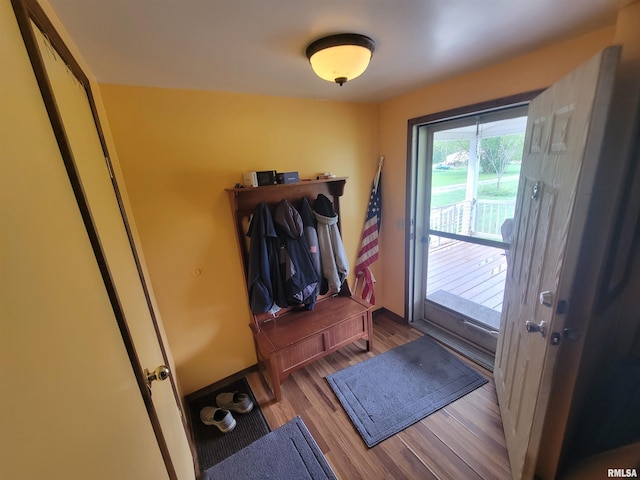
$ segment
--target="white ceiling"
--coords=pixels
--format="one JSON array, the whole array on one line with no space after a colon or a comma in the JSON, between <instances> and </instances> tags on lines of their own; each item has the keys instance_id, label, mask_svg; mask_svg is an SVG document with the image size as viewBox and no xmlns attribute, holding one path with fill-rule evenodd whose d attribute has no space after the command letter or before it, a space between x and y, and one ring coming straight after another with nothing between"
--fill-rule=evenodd
<instances>
[{"instance_id":1,"label":"white ceiling","mask_svg":"<svg viewBox=\"0 0 640 480\"><path fill-rule=\"evenodd\" d=\"M109 83L223 91L362 102L379 102L457 74L483 67L546 45L614 24L616 9L613 0L49 0L100 83ZM368 70L360 77L341 86L324 81L314 75L305 56L306 45L322 36L344 32L365 34L376 41L376 49Z\"/></svg>"}]
</instances>

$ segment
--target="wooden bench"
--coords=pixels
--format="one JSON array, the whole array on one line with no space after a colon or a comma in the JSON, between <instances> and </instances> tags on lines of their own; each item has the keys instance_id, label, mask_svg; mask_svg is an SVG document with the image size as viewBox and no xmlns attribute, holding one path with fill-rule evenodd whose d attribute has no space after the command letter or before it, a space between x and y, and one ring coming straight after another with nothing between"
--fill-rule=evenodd
<instances>
[{"instance_id":1,"label":"wooden bench","mask_svg":"<svg viewBox=\"0 0 640 480\"><path fill-rule=\"evenodd\" d=\"M281 400L281 383L293 372L353 342L364 338L367 350L372 350L372 326L371 305L352 296L346 280L341 287L340 293L334 296L319 296L314 308L310 310L294 307L284 308L274 315L266 313L252 316L251 328L260 372L270 386L277 401ZM236 231L242 257L246 284L249 258L249 239L246 234L252 214L259 203L263 202L273 209L283 198L298 208L300 200L305 196L311 205L319 194L323 194L331 200L338 217L338 227L341 232L339 199L343 194L346 178L336 178L324 180L304 181L300 183L228 189L236 227Z\"/></svg>"}]
</instances>

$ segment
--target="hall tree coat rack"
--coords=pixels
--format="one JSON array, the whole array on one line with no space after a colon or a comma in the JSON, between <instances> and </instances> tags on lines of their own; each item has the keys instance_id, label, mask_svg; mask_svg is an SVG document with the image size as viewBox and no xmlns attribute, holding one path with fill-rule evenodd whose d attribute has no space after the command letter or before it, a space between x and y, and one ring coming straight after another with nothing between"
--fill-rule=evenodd
<instances>
[{"instance_id":1,"label":"hall tree coat rack","mask_svg":"<svg viewBox=\"0 0 640 480\"><path fill-rule=\"evenodd\" d=\"M275 314L251 314L250 324L260 372L270 386L277 402L281 400L281 385L291 373L343 347L361 339L365 340L367 351L371 351L373 338L371 304L352 296L346 280L337 295L320 295L312 311L295 307L284 308ZM246 235L254 209L262 202L268 205L272 212L281 200L286 200L297 208L304 196L312 206L319 193L330 199L338 218L338 227L341 233L340 201L346 182L346 176L338 178L304 181L298 183L227 189L235 222L237 238L240 249L246 288L249 259L249 239Z\"/></svg>"}]
</instances>

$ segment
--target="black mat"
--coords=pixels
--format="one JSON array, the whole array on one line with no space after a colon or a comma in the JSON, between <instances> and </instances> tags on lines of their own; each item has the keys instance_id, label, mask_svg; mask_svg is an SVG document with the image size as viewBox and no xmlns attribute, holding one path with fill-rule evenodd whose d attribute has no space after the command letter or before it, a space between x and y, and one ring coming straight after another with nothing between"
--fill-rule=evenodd
<instances>
[{"instance_id":1,"label":"black mat","mask_svg":"<svg viewBox=\"0 0 640 480\"><path fill-rule=\"evenodd\" d=\"M201 472L242 449L256 440L269 433L270 429L246 380L244 378L217 390L189 401L189 409ZM199 417L201 409L206 406L216 406L215 399L216 395L223 392L234 392L237 391L249 394L254 404L254 409L247 414L232 413L237 423L236 428L231 432L224 434L215 426L210 426L203 424Z\"/></svg>"},{"instance_id":2,"label":"black mat","mask_svg":"<svg viewBox=\"0 0 640 480\"><path fill-rule=\"evenodd\" d=\"M313 480L338 479L335 475L318 446L300 417L296 418L219 463L205 472L205 480L243 480L247 479L274 480Z\"/></svg>"},{"instance_id":3,"label":"black mat","mask_svg":"<svg viewBox=\"0 0 640 480\"><path fill-rule=\"evenodd\" d=\"M367 445L371 447L481 386L488 380L428 337L424 336L416 340L328 376L327 380Z\"/></svg>"}]
</instances>

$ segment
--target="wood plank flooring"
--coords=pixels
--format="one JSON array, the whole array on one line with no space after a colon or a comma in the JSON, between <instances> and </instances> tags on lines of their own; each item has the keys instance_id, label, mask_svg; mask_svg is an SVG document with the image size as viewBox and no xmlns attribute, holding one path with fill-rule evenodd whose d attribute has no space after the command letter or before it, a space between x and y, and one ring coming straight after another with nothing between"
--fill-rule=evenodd
<instances>
[{"instance_id":1,"label":"wood plank flooring","mask_svg":"<svg viewBox=\"0 0 640 480\"><path fill-rule=\"evenodd\" d=\"M464 480L483 479L510 479L511 475L492 374L463 358L468 363L491 379L488 383L392 437L369 449L363 441L325 379L327 375L415 339L422 335L418 330L398 323L382 311L374 313L374 352L364 352L364 343L351 345L322 359L290 376L282 385L283 400L278 403L271 399L258 373L253 371L246 377L272 431L299 415L308 427L338 477L343 480L414 479Z\"/></svg>"}]
</instances>

